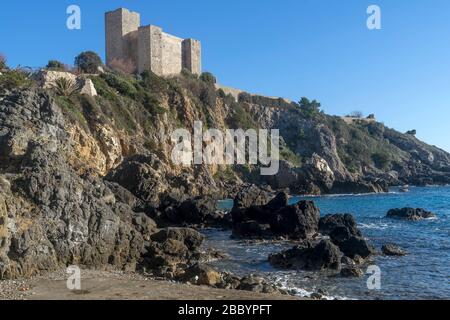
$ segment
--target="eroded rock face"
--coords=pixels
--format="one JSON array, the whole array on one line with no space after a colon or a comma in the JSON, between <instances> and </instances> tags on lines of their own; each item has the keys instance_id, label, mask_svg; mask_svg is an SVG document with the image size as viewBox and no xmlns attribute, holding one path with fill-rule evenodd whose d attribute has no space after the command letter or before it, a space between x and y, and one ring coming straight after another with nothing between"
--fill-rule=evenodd
<instances>
[{"instance_id":1,"label":"eroded rock face","mask_svg":"<svg viewBox=\"0 0 450 320\"><path fill-rule=\"evenodd\" d=\"M235 207L232 212L233 234L236 237L251 238L263 238L284 237L294 239L305 239L315 234L318 229L318 223L320 215L320 210L310 201L301 201L293 205L288 205L288 196L284 193L279 193L276 197L264 205L256 206L252 206L238 209Z\"/></svg>"},{"instance_id":2,"label":"eroded rock face","mask_svg":"<svg viewBox=\"0 0 450 320\"><path fill-rule=\"evenodd\" d=\"M431 212L425 210L420 208L414 209L416 208L404 208L400 209L393 209L388 211L387 216L389 218L398 219L410 221L419 221L425 219L436 218L436 215Z\"/></svg>"},{"instance_id":3,"label":"eroded rock face","mask_svg":"<svg viewBox=\"0 0 450 320\"><path fill-rule=\"evenodd\" d=\"M183 228L166 228L151 236L151 241L146 246L146 252L143 256L143 266L147 269L153 270L154 274L170 278L174 278L182 275L185 269L198 261L201 255L199 249L204 239L203 235L193 229Z\"/></svg>"},{"instance_id":4,"label":"eroded rock face","mask_svg":"<svg viewBox=\"0 0 450 320\"><path fill-rule=\"evenodd\" d=\"M321 242L317 243L310 241L306 241L300 245L278 254L273 254L269 256L269 262L274 266L278 268L287 269L316 270L321 270L330 269L339 270L341 267L341 260L342 254L337 246L328 240L322 240Z\"/></svg>"},{"instance_id":5,"label":"eroded rock face","mask_svg":"<svg viewBox=\"0 0 450 320\"><path fill-rule=\"evenodd\" d=\"M168 183L165 177L163 163L154 155L135 155L124 160L117 168L113 170L107 175L106 179L117 183L128 190L138 198L155 206L159 205L160 195L168 190Z\"/></svg>"}]
</instances>

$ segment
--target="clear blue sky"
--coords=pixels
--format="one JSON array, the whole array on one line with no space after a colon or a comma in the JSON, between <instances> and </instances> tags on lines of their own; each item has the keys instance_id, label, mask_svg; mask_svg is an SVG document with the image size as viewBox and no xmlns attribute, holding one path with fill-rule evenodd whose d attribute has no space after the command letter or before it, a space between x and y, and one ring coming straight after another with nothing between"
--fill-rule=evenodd
<instances>
[{"instance_id":1,"label":"clear blue sky","mask_svg":"<svg viewBox=\"0 0 450 320\"><path fill-rule=\"evenodd\" d=\"M366 114L375 113L380 121L400 131L417 129L419 138L450 151L449 121L450 117L450 0L200 0L137 0L121 1L117 0L91 1L84 0L32 1L3 1L0 13L0 51L8 57L10 65L43 66L51 58L72 64L75 56L83 50L94 50L104 56L104 12L123 6L141 13L143 24L155 24L163 27L165 31L183 37L192 37L203 41L203 69L213 72L221 83L261 94L286 97L296 100L303 96L318 99L327 113L342 115L354 110L361 110ZM82 31L69 31L66 27L66 7L71 4L80 5L82 12ZM382 31L371 31L366 28L366 10L369 4L378 4L382 10Z\"/></svg>"}]
</instances>

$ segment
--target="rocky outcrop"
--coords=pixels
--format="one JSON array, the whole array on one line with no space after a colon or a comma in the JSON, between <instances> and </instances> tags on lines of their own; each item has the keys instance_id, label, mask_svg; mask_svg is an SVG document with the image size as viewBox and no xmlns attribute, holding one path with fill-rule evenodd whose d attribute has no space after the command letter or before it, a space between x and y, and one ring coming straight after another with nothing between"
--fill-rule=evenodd
<instances>
[{"instance_id":1,"label":"rocky outcrop","mask_svg":"<svg viewBox=\"0 0 450 320\"><path fill-rule=\"evenodd\" d=\"M306 241L299 245L281 253L273 254L269 256L269 262L274 266L278 268L287 269L316 270L323 270L328 269L339 270L341 267L341 260L342 254L337 246L336 246L328 240L323 240L317 244L311 241Z\"/></svg>"},{"instance_id":2,"label":"rocky outcrop","mask_svg":"<svg viewBox=\"0 0 450 320\"><path fill-rule=\"evenodd\" d=\"M414 209L416 208L404 208L400 209L392 209L388 211L387 216L389 218L405 220L410 221L419 221L425 219L436 218L436 215L431 212L425 210L420 208Z\"/></svg>"},{"instance_id":3,"label":"rocky outcrop","mask_svg":"<svg viewBox=\"0 0 450 320\"><path fill-rule=\"evenodd\" d=\"M170 278L174 278L182 274L189 265L195 264L199 259L201 254L199 250L204 238L200 233L192 229L184 228L168 228L160 231L151 236L151 241L146 245L143 257L142 267L147 270L151 270L155 275Z\"/></svg>"},{"instance_id":4,"label":"rocky outcrop","mask_svg":"<svg viewBox=\"0 0 450 320\"><path fill-rule=\"evenodd\" d=\"M247 208L239 208L235 207L232 211L233 234L235 237L252 238L266 238L283 237L293 239L305 239L313 235L317 232L320 213L319 209L310 201L301 201L293 205L288 205L288 196L284 193L279 193L276 197L264 205L256 206L251 206Z\"/></svg>"},{"instance_id":5,"label":"rocky outcrop","mask_svg":"<svg viewBox=\"0 0 450 320\"><path fill-rule=\"evenodd\" d=\"M217 205L217 200L207 196L196 197L184 200L183 196L171 194L167 194L163 196L162 195L160 204L157 210L157 219L162 225L179 226L217 227L222 228L226 228L230 226L230 223L225 212L218 210Z\"/></svg>"},{"instance_id":6,"label":"rocky outcrop","mask_svg":"<svg viewBox=\"0 0 450 320\"><path fill-rule=\"evenodd\" d=\"M394 244L386 244L382 246L382 253L387 256L403 256L407 255L406 251Z\"/></svg>"},{"instance_id":7,"label":"rocky outcrop","mask_svg":"<svg viewBox=\"0 0 450 320\"><path fill-rule=\"evenodd\" d=\"M360 278L364 276L364 273L361 268L359 268L355 266L347 266L341 269L340 276L348 278Z\"/></svg>"},{"instance_id":8,"label":"rocky outcrop","mask_svg":"<svg viewBox=\"0 0 450 320\"><path fill-rule=\"evenodd\" d=\"M375 253L375 249L363 238L361 233L358 229L355 221L352 215L346 214L338 214L334 215L329 215L320 219L319 224L319 229L322 234L330 236L330 238L334 244L338 246L345 255L351 258L358 256L365 258Z\"/></svg>"}]
</instances>

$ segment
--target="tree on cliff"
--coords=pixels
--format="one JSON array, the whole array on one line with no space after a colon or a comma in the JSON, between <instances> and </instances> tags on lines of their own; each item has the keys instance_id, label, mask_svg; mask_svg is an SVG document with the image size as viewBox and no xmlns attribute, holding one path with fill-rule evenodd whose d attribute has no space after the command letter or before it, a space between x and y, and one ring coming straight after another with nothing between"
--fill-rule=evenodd
<instances>
[{"instance_id":1,"label":"tree on cliff","mask_svg":"<svg viewBox=\"0 0 450 320\"><path fill-rule=\"evenodd\" d=\"M310 101L308 98L304 97L302 97L299 103L300 107L300 108L305 114L306 115L311 117L316 115L320 113L321 112L320 107L321 109L321 105L318 101L314 100Z\"/></svg>"},{"instance_id":2,"label":"tree on cliff","mask_svg":"<svg viewBox=\"0 0 450 320\"><path fill-rule=\"evenodd\" d=\"M75 66L77 66L80 71L84 73L88 73L97 74L99 71L99 67L103 66L102 65L102 62L100 57L94 52L90 51L85 51L87 52L83 52L75 58Z\"/></svg>"},{"instance_id":3,"label":"tree on cliff","mask_svg":"<svg viewBox=\"0 0 450 320\"><path fill-rule=\"evenodd\" d=\"M0 52L0 70L5 69L6 69L6 57L2 54Z\"/></svg>"}]
</instances>

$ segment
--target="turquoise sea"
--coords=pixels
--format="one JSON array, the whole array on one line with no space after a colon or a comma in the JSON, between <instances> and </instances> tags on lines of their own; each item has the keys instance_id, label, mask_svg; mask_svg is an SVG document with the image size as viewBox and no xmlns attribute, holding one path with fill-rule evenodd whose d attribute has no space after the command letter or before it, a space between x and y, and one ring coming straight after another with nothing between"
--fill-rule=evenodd
<instances>
[{"instance_id":1,"label":"turquoise sea","mask_svg":"<svg viewBox=\"0 0 450 320\"><path fill-rule=\"evenodd\" d=\"M406 257L385 257L377 254L370 264L378 266L381 270L381 290L369 290L367 286L368 273L363 279L349 279L322 272L288 271L280 271L273 268L267 262L268 255L292 247L291 243L252 243L230 239L231 231L206 230L207 246L215 247L227 253L231 258L213 263L216 267L242 275L253 273L281 283L286 288L293 289L300 295L307 295L320 289L325 292L328 298L355 299L450 299L450 187L412 187L409 193L401 193L396 188L385 194L320 196L316 197L292 197L291 203L305 199L313 200L319 206L322 215L338 213L353 213L362 232L380 251L383 243L394 242L409 252ZM388 210L402 207L420 207L434 212L439 218L417 222L392 220L385 217ZM220 203L221 208L229 209L232 207L232 200L225 200Z\"/></svg>"}]
</instances>

